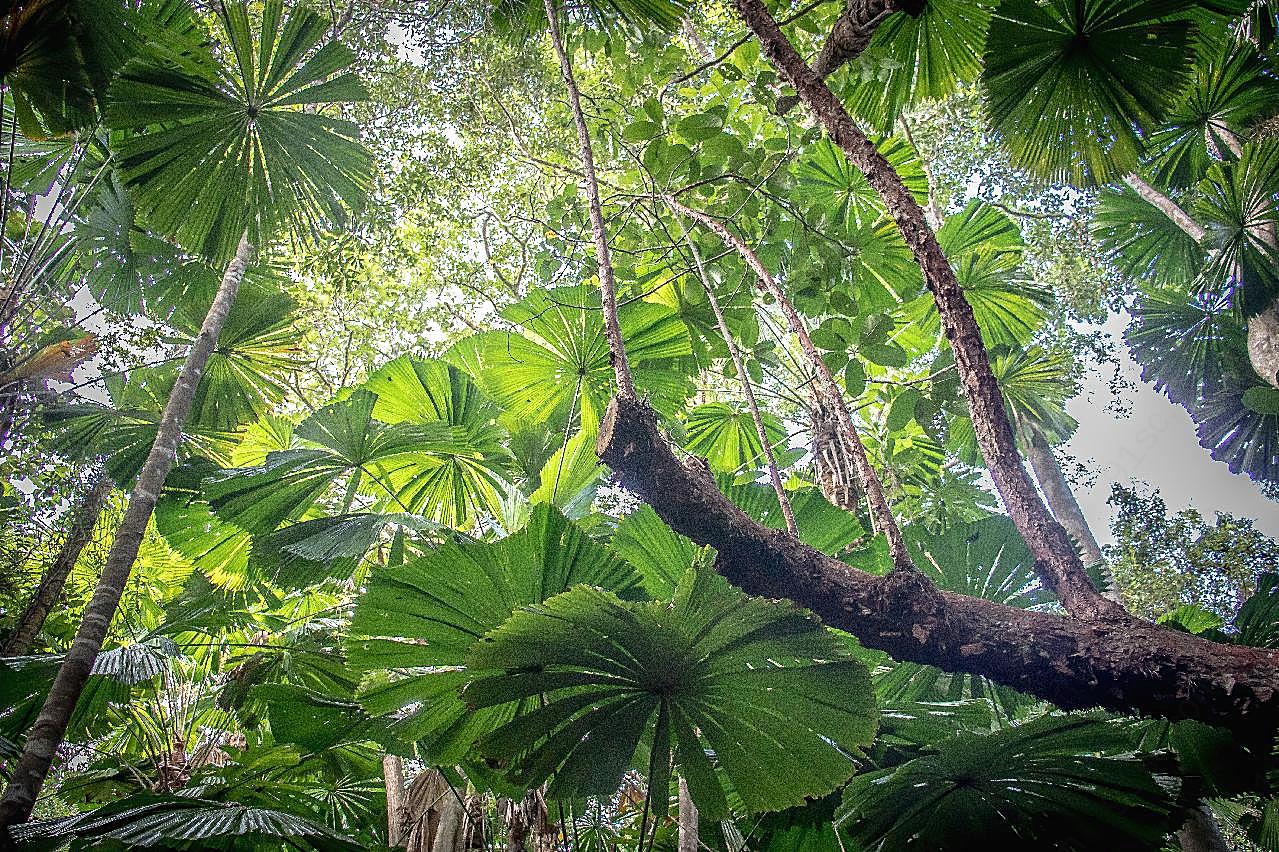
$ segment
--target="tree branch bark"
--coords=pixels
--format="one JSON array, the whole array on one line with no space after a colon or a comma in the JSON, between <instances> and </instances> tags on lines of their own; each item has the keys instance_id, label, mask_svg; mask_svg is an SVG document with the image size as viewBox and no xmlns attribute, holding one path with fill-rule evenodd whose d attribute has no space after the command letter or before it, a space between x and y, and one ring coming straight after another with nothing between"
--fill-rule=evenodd
<instances>
[{"instance_id":1,"label":"tree branch bark","mask_svg":"<svg viewBox=\"0 0 1279 852\"><path fill-rule=\"evenodd\" d=\"M823 81L844 65L857 57L866 49L880 23L891 13L901 9L901 4L895 0L848 0L846 7L837 18L813 65L813 70ZM783 117L800 102L798 95L779 96L775 105L775 113Z\"/></svg>"},{"instance_id":2,"label":"tree branch bark","mask_svg":"<svg viewBox=\"0 0 1279 852\"><path fill-rule=\"evenodd\" d=\"M705 462L695 458L681 465L658 430L655 413L642 401L618 397L612 401L603 419L597 449L601 459L620 475L624 485L640 494L672 529L718 551L717 570L750 594L792 600L814 611L830 626L851 632L866 646L889 652L895 659L934 665L948 671L976 674L1036 696L1067 710L1100 707L1123 713L1194 719L1228 728L1241 740L1256 744L1263 758L1279 721L1279 651L1223 645L1127 617L1090 622L1050 613L1027 611L940 590L912 571L873 577L810 548L782 531L766 528L749 518L720 492Z\"/></svg>"},{"instance_id":3,"label":"tree branch bark","mask_svg":"<svg viewBox=\"0 0 1279 852\"><path fill-rule=\"evenodd\" d=\"M1037 570L1072 615L1088 619L1124 619L1123 609L1101 595L1092 584L1066 532L1046 508L1022 464L1009 418L972 310L922 210L900 178L825 83L804 61L774 21L762 0L733 0L733 5L760 42L765 53L855 167L864 174L885 205L914 256L937 303L945 334L954 350L957 369L973 421L978 443L1006 509L1035 557Z\"/></svg>"}]
</instances>

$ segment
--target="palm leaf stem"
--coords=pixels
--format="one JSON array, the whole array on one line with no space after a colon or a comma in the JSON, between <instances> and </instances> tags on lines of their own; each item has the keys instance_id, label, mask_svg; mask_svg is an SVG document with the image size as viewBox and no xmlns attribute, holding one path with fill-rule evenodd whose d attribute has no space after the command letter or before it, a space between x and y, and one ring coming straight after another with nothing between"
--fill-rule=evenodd
<instances>
[{"instance_id":1,"label":"palm leaf stem","mask_svg":"<svg viewBox=\"0 0 1279 852\"><path fill-rule=\"evenodd\" d=\"M798 530L792 506L784 488L771 440L767 432L743 358L729 327L717 297L707 275L702 256L696 244L681 223L680 230L691 251L700 281L716 320L717 326L728 350L737 375L742 385L745 398L764 452L769 478L784 517L787 531L792 535L798 535Z\"/></svg>"}]
</instances>

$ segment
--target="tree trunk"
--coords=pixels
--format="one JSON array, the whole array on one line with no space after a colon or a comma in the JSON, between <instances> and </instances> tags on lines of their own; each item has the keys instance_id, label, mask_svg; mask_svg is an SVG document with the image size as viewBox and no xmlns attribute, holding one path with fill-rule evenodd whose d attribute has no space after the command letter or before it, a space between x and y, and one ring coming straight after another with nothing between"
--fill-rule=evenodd
<instances>
[{"instance_id":1,"label":"tree trunk","mask_svg":"<svg viewBox=\"0 0 1279 852\"><path fill-rule=\"evenodd\" d=\"M1079 545L1081 557L1085 566L1099 566L1108 587L1104 595L1122 606L1122 594L1117 587L1114 576L1104 558L1101 549L1047 440L1038 430L1033 430L1027 456L1050 509L1056 518Z\"/></svg>"},{"instance_id":2,"label":"tree trunk","mask_svg":"<svg viewBox=\"0 0 1279 852\"><path fill-rule=\"evenodd\" d=\"M1279 388L1279 299L1275 300L1268 308L1250 319L1248 323L1247 345L1250 363L1261 378L1274 387Z\"/></svg>"},{"instance_id":3,"label":"tree trunk","mask_svg":"<svg viewBox=\"0 0 1279 852\"><path fill-rule=\"evenodd\" d=\"M861 495L850 448L833 411L820 392L813 391L809 410L810 418L811 448L814 461L815 481L828 502L852 514L858 511Z\"/></svg>"},{"instance_id":4,"label":"tree trunk","mask_svg":"<svg viewBox=\"0 0 1279 852\"><path fill-rule=\"evenodd\" d=\"M555 0L544 0L552 42L559 61L577 131L590 219L600 284L604 326L619 392L623 395L635 397L636 391L626 355L619 323L613 266L609 249L590 137L570 59L566 51L559 26Z\"/></svg>"},{"instance_id":5,"label":"tree trunk","mask_svg":"<svg viewBox=\"0 0 1279 852\"><path fill-rule=\"evenodd\" d=\"M405 801L402 759L395 755L385 754L382 761L387 805L387 845L391 847L405 847L405 832L404 809Z\"/></svg>"},{"instance_id":6,"label":"tree trunk","mask_svg":"<svg viewBox=\"0 0 1279 852\"><path fill-rule=\"evenodd\" d=\"M699 817L697 808L693 802L685 779L681 777L679 781L678 812L678 852L698 852L699 844Z\"/></svg>"},{"instance_id":7,"label":"tree trunk","mask_svg":"<svg viewBox=\"0 0 1279 852\"><path fill-rule=\"evenodd\" d=\"M1196 242L1200 242L1207 236L1207 229L1196 221L1172 199L1135 174L1130 174L1124 177L1124 182L1142 198L1163 213Z\"/></svg>"},{"instance_id":8,"label":"tree trunk","mask_svg":"<svg viewBox=\"0 0 1279 852\"><path fill-rule=\"evenodd\" d=\"M234 259L228 265L198 335L191 347L166 404L154 443L134 485L125 514L118 528L95 593L86 608L72 646L67 653L35 723L29 733L0 808L0 826L8 826L28 819L74 710L99 653L117 609L161 489L175 461L176 454L200 379L234 301L253 251L246 233L241 239Z\"/></svg>"},{"instance_id":9,"label":"tree trunk","mask_svg":"<svg viewBox=\"0 0 1279 852\"><path fill-rule=\"evenodd\" d=\"M1226 842L1210 809L1203 803L1192 811L1186 821L1176 834L1182 852L1231 852L1231 846Z\"/></svg>"},{"instance_id":10,"label":"tree trunk","mask_svg":"<svg viewBox=\"0 0 1279 852\"><path fill-rule=\"evenodd\" d=\"M61 598L68 578L83 550L91 540L104 506L113 488L110 478L100 472L93 484L69 514L65 536L60 549L52 565L46 570L31 600L20 615L17 625L0 652L4 656L22 656L30 653L49 613Z\"/></svg>"},{"instance_id":11,"label":"tree trunk","mask_svg":"<svg viewBox=\"0 0 1279 852\"><path fill-rule=\"evenodd\" d=\"M1092 584L1064 528L1051 516L1024 468L1000 390L971 307L923 211L897 173L855 122L835 95L806 63L777 25L762 0L733 0L733 5L760 42L764 52L855 167L860 170L885 205L920 268L937 305L943 329L955 355L957 372L969 407L979 447L1006 509L1034 556L1037 570L1069 613L1088 620L1123 619L1123 609L1100 595Z\"/></svg>"}]
</instances>

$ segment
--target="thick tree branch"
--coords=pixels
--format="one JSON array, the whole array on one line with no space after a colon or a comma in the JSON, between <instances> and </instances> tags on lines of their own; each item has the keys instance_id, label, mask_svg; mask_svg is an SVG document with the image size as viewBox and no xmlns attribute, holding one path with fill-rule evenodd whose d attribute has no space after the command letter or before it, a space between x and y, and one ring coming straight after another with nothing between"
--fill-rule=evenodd
<instances>
[{"instance_id":1,"label":"thick tree branch","mask_svg":"<svg viewBox=\"0 0 1279 852\"><path fill-rule=\"evenodd\" d=\"M977 674L1070 709L1101 707L1117 712L1192 719L1229 728L1244 741L1263 747L1273 737L1279 718L1279 651L1223 645L1127 617L1091 622L1047 613L1022 610L938 589L917 573L895 571L882 578L866 574L809 547L782 531L765 528L748 517L719 491L705 462L695 458L680 464L657 429L655 413L643 402L619 397L613 400L603 420L597 448L600 458L620 475L624 484L639 493L672 529L718 551L717 567L727 578L753 595L790 599L815 611L829 625L852 633L866 646L887 651L899 660L935 665L947 671Z\"/></svg>"},{"instance_id":2,"label":"thick tree branch","mask_svg":"<svg viewBox=\"0 0 1279 852\"><path fill-rule=\"evenodd\" d=\"M861 171L883 201L923 273L938 306L945 334L951 344L979 445L1003 502L1036 560L1037 570L1072 615L1088 619L1109 618L1125 620L1122 608L1100 595L1092 584L1064 528L1050 515L1023 467L1001 393L970 305L922 210L900 178L825 83L802 59L768 12L762 0L733 0L736 9L760 41L764 51L853 165Z\"/></svg>"}]
</instances>

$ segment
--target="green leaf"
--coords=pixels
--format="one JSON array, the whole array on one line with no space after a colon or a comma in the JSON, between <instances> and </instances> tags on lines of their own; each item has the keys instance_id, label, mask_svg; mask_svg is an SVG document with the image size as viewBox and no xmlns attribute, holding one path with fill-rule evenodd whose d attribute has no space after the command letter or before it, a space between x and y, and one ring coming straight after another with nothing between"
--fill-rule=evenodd
<instances>
[{"instance_id":1,"label":"green leaf","mask_svg":"<svg viewBox=\"0 0 1279 852\"><path fill-rule=\"evenodd\" d=\"M706 458L712 470L733 473L762 467L765 461L763 449L753 417L749 411L736 409L726 403L708 403L692 409L687 413L685 426L687 437L684 448L690 453ZM781 423L773 414L761 413L770 444L775 447L784 443L787 435Z\"/></svg>"},{"instance_id":2,"label":"green leaf","mask_svg":"<svg viewBox=\"0 0 1279 852\"><path fill-rule=\"evenodd\" d=\"M1256 647L1275 648L1279 647L1279 576L1272 573L1264 573L1258 579L1256 592L1244 602L1234 620L1236 632L1235 641L1241 644Z\"/></svg>"},{"instance_id":3,"label":"green leaf","mask_svg":"<svg viewBox=\"0 0 1279 852\"><path fill-rule=\"evenodd\" d=\"M874 223L884 214L883 204L863 174L847 160L842 151L832 141L821 139L795 163L793 172L798 181L797 198L806 205L819 209L822 215L847 228L853 228ZM877 140L877 149L887 159L919 203L927 204L928 184L920 159L913 149L905 140L890 136Z\"/></svg>"},{"instance_id":4,"label":"green leaf","mask_svg":"<svg viewBox=\"0 0 1279 852\"><path fill-rule=\"evenodd\" d=\"M980 0L931 0L913 5L910 12L898 11L879 24L866 50L849 65L847 103L850 110L880 132L890 132L903 111L923 101L942 99L954 93L961 84L975 80L981 67L981 53L990 16L990 3Z\"/></svg>"},{"instance_id":5,"label":"green leaf","mask_svg":"<svg viewBox=\"0 0 1279 852\"><path fill-rule=\"evenodd\" d=\"M1131 736L1113 723L1092 716L1045 716L1035 721L983 735L961 734L936 746L936 752L894 767L857 776L846 790L837 818L863 847L892 852L899 850L970 848L979 837L982 848L1048 848L1083 851L1097 849L1147 850L1158 847L1177 823L1173 798L1139 761L1126 756L1131 747Z\"/></svg>"},{"instance_id":6,"label":"green leaf","mask_svg":"<svg viewBox=\"0 0 1279 852\"><path fill-rule=\"evenodd\" d=\"M595 428L611 395L613 372L604 331L598 290L583 286L536 290L503 312L504 318L522 327L527 334L497 331L479 333L456 342L445 357L466 372L506 411L501 421L513 432L525 425L568 416L576 398L583 428ZM638 387L652 394L654 405L663 412L674 412L682 402L686 389L685 378L670 371L668 361L693 353L687 328L669 308L648 302L632 301L619 308L619 321Z\"/></svg>"},{"instance_id":7,"label":"green leaf","mask_svg":"<svg viewBox=\"0 0 1279 852\"><path fill-rule=\"evenodd\" d=\"M1015 164L1049 181L1088 185L1103 183L1135 170L1144 145L1140 133L1154 128L1169 110L1188 79L1192 26L1187 20L1175 18L1195 5L1187 0L1004 0L996 11L987 36L982 80L993 128L1002 135Z\"/></svg>"},{"instance_id":8,"label":"green leaf","mask_svg":"<svg viewBox=\"0 0 1279 852\"><path fill-rule=\"evenodd\" d=\"M1054 597L1041 584L1034 566L1034 559L1009 517L997 515L970 524L952 527L937 536L918 524L909 526L904 531L908 547L917 565L939 588L1020 608L1039 608L1052 601Z\"/></svg>"},{"instance_id":9,"label":"green leaf","mask_svg":"<svg viewBox=\"0 0 1279 852\"><path fill-rule=\"evenodd\" d=\"M249 850L279 849L284 843L292 848L322 852L355 852L363 847L308 819L281 811L189 797L142 793L127 797L78 816L25 824L14 840L55 839L93 845L113 844L121 848L191 849L230 848Z\"/></svg>"},{"instance_id":10,"label":"green leaf","mask_svg":"<svg viewBox=\"0 0 1279 852\"><path fill-rule=\"evenodd\" d=\"M1224 620L1218 615L1193 604L1184 604L1156 618L1156 623L1173 627L1192 634L1199 634L1209 631L1214 631L1224 624Z\"/></svg>"},{"instance_id":11,"label":"green leaf","mask_svg":"<svg viewBox=\"0 0 1279 852\"><path fill-rule=\"evenodd\" d=\"M704 551L687 538L673 531L661 520L650 506L644 504L621 520L610 542L610 548L637 569L642 577L645 589L653 599L664 599L672 597L678 584L688 569Z\"/></svg>"},{"instance_id":12,"label":"green leaf","mask_svg":"<svg viewBox=\"0 0 1279 852\"><path fill-rule=\"evenodd\" d=\"M726 780L748 811L777 810L832 791L855 770L853 755L873 737L876 716L866 667L848 656L841 641L793 604L749 598L712 572L691 570L671 601L629 605L604 590L580 586L537 607L523 608L471 650L467 660L472 668L498 671L478 675L462 693L469 705L485 709L544 694L544 705L521 712L482 741L485 752L512 761L515 777L530 787L551 778L549 795L570 798L610 794L633 761L641 740L651 737L650 774L669 765L673 741L675 763L700 811L710 820L726 816Z\"/></svg>"},{"instance_id":13,"label":"green leaf","mask_svg":"<svg viewBox=\"0 0 1279 852\"><path fill-rule=\"evenodd\" d=\"M112 90L105 116L111 127L136 131L121 143L118 154L120 171L149 227L218 265L228 262L245 232L253 245L266 244L281 226L307 233L320 221L344 223L349 209L360 204L370 185L371 154L359 144L356 125L313 109L326 104L362 100L368 95L346 68L354 61L354 52L335 42L320 45L328 30L328 20L301 6L282 18L280 0L271 0L257 39L250 33L244 4L228 3L222 21L230 48L228 66L219 65L210 54L183 60L136 60L125 66Z\"/></svg>"},{"instance_id":14,"label":"green leaf","mask_svg":"<svg viewBox=\"0 0 1279 852\"><path fill-rule=\"evenodd\" d=\"M554 508L543 504L535 507L528 528L495 543L451 540L401 565L376 568L351 620L352 639L348 649L350 665L357 671L380 673L361 692L360 701L372 715L399 714L391 729L404 740L420 742L434 761L447 762L465 757L476 737L510 714L501 710L468 715L456 692L470 677L459 669L469 648L481 636L503 623L517 607L541 602L577 584L591 584L628 593L639 584L634 569L615 554L589 539Z\"/></svg>"}]
</instances>

